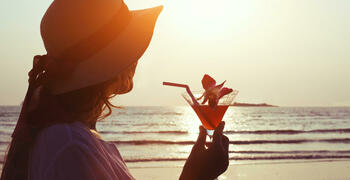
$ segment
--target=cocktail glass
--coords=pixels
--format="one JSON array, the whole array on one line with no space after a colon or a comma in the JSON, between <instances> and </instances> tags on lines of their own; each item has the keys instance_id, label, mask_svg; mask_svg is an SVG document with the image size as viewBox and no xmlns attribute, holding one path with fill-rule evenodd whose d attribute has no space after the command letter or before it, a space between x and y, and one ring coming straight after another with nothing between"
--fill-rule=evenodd
<instances>
[{"instance_id":1,"label":"cocktail glass","mask_svg":"<svg viewBox=\"0 0 350 180\"><path fill-rule=\"evenodd\" d=\"M203 99L198 99L203 95L204 91L196 91L192 92L192 93L195 98L195 100L198 102L194 102L194 100L189 93L185 92L181 94L183 97L192 108L195 112L200 120L203 126L207 129L207 133L210 138L213 135L214 129L219 125L223 118L228 108L233 105L234 101L235 98L238 93L237 89L232 91L232 92L220 98L216 107L210 107L208 104L209 100L205 104L201 104Z\"/></svg>"}]
</instances>

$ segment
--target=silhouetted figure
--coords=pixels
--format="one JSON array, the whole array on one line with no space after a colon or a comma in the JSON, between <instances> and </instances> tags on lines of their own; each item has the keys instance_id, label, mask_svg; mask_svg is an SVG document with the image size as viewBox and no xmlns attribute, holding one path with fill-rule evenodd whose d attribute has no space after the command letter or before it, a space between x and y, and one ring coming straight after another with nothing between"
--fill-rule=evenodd
<instances>
[{"instance_id":1,"label":"silhouetted figure","mask_svg":"<svg viewBox=\"0 0 350 180\"><path fill-rule=\"evenodd\" d=\"M134 179L130 173L123 159L115 146L106 142L101 138L96 130L96 122L110 115L112 107L116 107L109 100L118 95L127 93L133 89L133 78L138 60L147 48L151 39L156 20L162 9L161 6L144 10L130 11L123 1L119 0L54 0L42 19L41 26L41 33L47 54L35 56L33 60L33 67L29 74L29 86L16 127L12 135L12 139L3 168L1 180L23 179L40 180L54 180L85 179L89 180L114 179ZM208 150L204 149L205 133L202 129L198 140L184 168L181 179L213 179L226 170L228 162L227 154L228 140L222 134L223 124L215 132L213 144Z\"/></svg>"}]
</instances>

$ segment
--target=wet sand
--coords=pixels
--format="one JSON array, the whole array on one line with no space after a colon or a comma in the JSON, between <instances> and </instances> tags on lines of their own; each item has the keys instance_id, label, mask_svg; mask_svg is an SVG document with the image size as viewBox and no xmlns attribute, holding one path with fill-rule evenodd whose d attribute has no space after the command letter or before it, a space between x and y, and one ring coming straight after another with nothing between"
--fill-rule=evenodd
<instances>
[{"instance_id":1,"label":"wet sand","mask_svg":"<svg viewBox=\"0 0 350 180\"><path fill-rule=\"evenodd\" d=\"M303 180L319 180L323 179L328 180L350 180L350 160L345 161L327 161L305 162L296 162L274 163L243 164L238 164L230 165L229 169L218 179L227 180L256 180L260 179L279 180L296 180L294 179ZM178 179L182 169L181 167L174 168L164 167L166 168L159 167L157 168L129 168L134 177L137 179L149 180Z\"/></svg>"}]
</instances>

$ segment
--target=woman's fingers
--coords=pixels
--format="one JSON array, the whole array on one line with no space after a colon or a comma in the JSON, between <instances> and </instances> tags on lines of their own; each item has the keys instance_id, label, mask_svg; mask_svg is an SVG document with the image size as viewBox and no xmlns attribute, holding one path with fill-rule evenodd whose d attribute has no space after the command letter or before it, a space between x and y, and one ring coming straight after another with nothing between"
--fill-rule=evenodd
<instances>
[{"instance_id":1,"label":"woman's fingers","mask_svg":"<svg viewBox=\"0 0 350 180\"><path fill-rule=\"evenodd\" d=\"M224 149L225 153L228 153L229 149L229 140L227 136L223 135L222 138L222 145Z\"/></svg>"},{"instance_id":2,"label":"woman's fingers","mask_svg":"<svg viewBox=\"0 0 350 180\"><path fill-rule=\"evenodd\" d=\"M222 146L222 137L223 131L225 124L225 123L223 120L216 129L215 129L213 137L213 144L216 146Z\"/></svg>"},{"instance_id":3,"label":"woman's fingers","mask_svg":"<svg viewBox=\"0 0 350 180\"><path fill-rule=\"evenodd\" d=\"M194 147L199 148L204 148L204 147L206 140L207 133L206 129L202 126L200 126L199 129L199 135L197 140L194 146Z\"/></svg>"}]
</instances>

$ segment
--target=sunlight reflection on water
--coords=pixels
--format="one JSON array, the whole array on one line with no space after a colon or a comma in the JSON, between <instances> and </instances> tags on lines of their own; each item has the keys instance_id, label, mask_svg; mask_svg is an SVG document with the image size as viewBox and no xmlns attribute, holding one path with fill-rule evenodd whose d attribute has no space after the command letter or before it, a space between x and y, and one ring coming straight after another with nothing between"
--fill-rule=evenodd
<instances>
[{"instance_id":1,"label":"sunlight reflection on water","mask_svg":"<svg viewBox=\"0 0 350 180\"><path fill-rule=\"evenodd\" d=\"M185 107L181 107L183 112L183 117L182 115L183 120L181 124L181 128L184 130L187 130L190 135L191 138L196 138L198 135L199 131L199 127L201 124L201 123L199 119L196 114L191 107L187 106L183 106Z\"/></svg>"}]
</instances>

